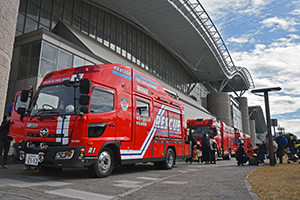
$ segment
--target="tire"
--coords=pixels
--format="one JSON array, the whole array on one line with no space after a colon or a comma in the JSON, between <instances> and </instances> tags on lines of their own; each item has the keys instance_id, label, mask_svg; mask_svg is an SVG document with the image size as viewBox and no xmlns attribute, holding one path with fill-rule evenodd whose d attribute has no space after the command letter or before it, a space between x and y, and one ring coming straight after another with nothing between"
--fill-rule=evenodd
<instances>
[{"instance_id":1,"label":"tire","mask_svg":"<svg viewBox=\"0 0 300 200\"><path fill-rule=\"evenodd\" d=\"M97 161L92 165L89 168L90 173L95 177L99 177L100 178L109 176L112 173L114 166L115 161L113 152L112 151L110 148L104 148L99 154Z\"/></svg>"},{"instance_id":2,"label":"tire","mask_svg":"<svg viewBox=\"0 0 300 200\"><path fill-rule=\"evenodd\" d=\"M231 160L231 152L230 150L228 155L223 158L226 160Z\"/></svg>"},{"instance_id":3,"label":"tire","mask_svg":"<svg viewBox=\"0 0 300 200\"><path fill-rule=\"evenodd\" d=\"M170 147L167 151L166 156L164 161L160 162L155 162L154 164L156 168L168 169L166 170L168 170L173 168L175 161L175 156L174 152Z\"/></svg>"}]
</instances>

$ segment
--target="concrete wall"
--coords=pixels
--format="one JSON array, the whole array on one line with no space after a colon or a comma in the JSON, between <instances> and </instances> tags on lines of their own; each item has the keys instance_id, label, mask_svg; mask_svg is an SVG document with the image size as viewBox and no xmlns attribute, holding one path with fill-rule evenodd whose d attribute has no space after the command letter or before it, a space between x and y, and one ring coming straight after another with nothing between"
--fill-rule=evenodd
<instances>
[{"instance_id":1,"label":"concrete wall","mask_svg":"<svg viewBox=\"0 0 300 200\"><path fill-rule=\"evenodd\" d=\"M250 134L250 130L249 117L248 102L246 97L239 97L237 98L236 98L240 104L240 110L242 114L242 118L243 130L244 133Z\"/></svg>"},{"instance_id":2,"label":"concrete wall","mask_svg":"<svg viewBox=\"0 0 300 200\"><path fill-rule=\"evenodd\" d=\"M250 130L251 144L254 146L256 143L256 137L255 124L255 120L249 120L250 126Z\"/></svg>"},{"instance_id":3,"label":"concrete wall","mask_svg":"<svg viewBox=\"0 0 300 200\"><path fill-rule=\"evenodd\" d=\"M7 112L4 110L5 104L7 91L9 72L10 74L10 69L12 57L13 47L14 42L18 11L19 7L19 0L1 0L0 19L0 61L0 93L3 95L0 99L0 114L1 118Z\"/></svg>"},{"instance_id":4,"label":"concrete wall","mask_svg":"<svg viewBox=\"0 0 300 200\"><path fill-rule=\"evenodd\" d=\"M210 112L217 117L218 120L225 122L228 126L232 126L231 106L230 101L230 95L226 93L209 93L207 97L207 107Z\"/></svg>"}]
</instances>

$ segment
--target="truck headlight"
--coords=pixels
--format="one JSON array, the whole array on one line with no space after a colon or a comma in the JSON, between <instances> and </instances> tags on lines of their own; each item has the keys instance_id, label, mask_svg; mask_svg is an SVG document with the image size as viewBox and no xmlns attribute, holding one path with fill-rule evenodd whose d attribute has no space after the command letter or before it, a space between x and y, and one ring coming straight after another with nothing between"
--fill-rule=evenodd
<instances>
[{"instance_id":1,"label":"truck headlight","mask_svg":"<svg viewBox=\"0 0 300 200\"><path fill-rule=\"evenodd\" d=\"M19 156L19 160L21 160L21 161L25 159L25 152L24 151L20 151Z\"/></svg>"},{"instance_id":2,"label":"truck headlight","mask_svg":"<svg viewBox=\"0 0 300 200\"><path fill-rule=\"evenodd\" d=\"M56 153L55 158L56 159L70 159L72 158L74 154L74 150L70 150L68 151L60 151Z\"/></svg>"},{"instance_id":3,"label":"truck headlight","mask_svg":"<svg viewBox=\"0 0 300 200\"><path fill-rule=\"evenodd\" d=\"M44 161L45 159L44 155L46 154L43 152L39 152L38 155L38 162L40 163Z\"/></svg>"}]
</instances>

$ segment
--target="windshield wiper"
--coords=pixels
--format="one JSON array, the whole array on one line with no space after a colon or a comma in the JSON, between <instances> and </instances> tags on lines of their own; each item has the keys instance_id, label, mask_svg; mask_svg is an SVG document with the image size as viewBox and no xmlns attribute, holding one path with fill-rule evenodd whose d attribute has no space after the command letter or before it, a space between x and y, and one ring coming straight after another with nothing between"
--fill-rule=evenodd
<instances>
[{"instance_id":1,"label":"windshield wiper","mask_svg":"<svg viewBox=\"0 0 300 200\"><path fill-rule=\"evenodd\" d=\"M61 114L57 111L55 111L47 109L42 109L40 110L31 117L30 119L31 121L34 117L39 116L41 116L39 115L43 112L47 112L46 111L49 113L55 113L59 115Z\"/></svg>"}]
</instances>

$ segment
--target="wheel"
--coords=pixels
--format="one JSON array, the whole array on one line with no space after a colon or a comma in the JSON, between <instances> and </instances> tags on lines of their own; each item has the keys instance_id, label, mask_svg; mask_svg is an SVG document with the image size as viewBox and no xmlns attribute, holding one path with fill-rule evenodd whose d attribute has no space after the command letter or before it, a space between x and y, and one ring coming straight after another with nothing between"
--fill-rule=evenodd
<instances>
[{"instance_id":1,"label":"wheel","mask_svg":"<svg viewBox=\"0 0 300 200\"><path fill-rule=\"evenodd\" d=\"M163 168L167 169L171 169L174 165L175 161L175 156L174 152L170 147L167 152L165 161L163 167Z\"/></svg>"},{"instance_id":2,"label":"wheel","mask_svg":"<svg viewBox=\"0 0 300 200\"><path fill-rule=\"evenodd\" d=\"M231 152L230 150L228 155L223 158L226 160L231 160Z\"/></svg>"},{"instance_id":3,"label":"wheel","mask_svg":"<svg viewBox=\"0 0 300 200\"><path fill-rule=\"evenodd\" d=\"M164 161L159 162L155 162L154 164L156 168L168 169L168 170L172 168L174 166L175 160L175 156L174 152L170 147L167 151L166 156Z\"/></svg>"},{"instance_id":4,"label":"wheel","mask_svg":"<svg viewBox=\"0 0 300 200\"><path fill-rule=\"evenodd\" d=\"M99 154L97 161L92 165L89 168L90 173L95 177L99 177L99 178L108 176L112 173L114 165L115 159L114 161L114 156L111 149L109 148L104 148Z\"/></svg>"},{"instance_id":5,"label":"wheel","mask_svg":"<svg viewBox=\"0 0 300 200\"><path fill-rule=\"evenodd\" d=\"M229 160L231 160L231 151L229 151L229 154L227 158Z\"/></svg>"}]
</instances>

